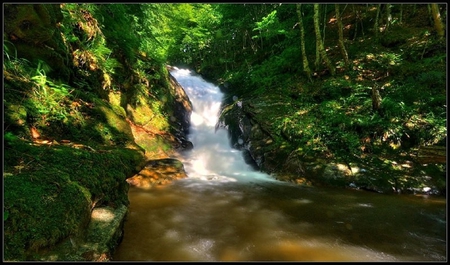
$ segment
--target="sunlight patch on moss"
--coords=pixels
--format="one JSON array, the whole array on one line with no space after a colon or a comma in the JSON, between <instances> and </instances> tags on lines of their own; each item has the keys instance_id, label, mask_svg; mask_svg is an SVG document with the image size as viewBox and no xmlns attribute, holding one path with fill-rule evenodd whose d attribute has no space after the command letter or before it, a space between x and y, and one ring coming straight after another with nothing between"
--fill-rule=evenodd
<instances>
[{"instance_id":1,"label":"sunlight patch on moss","mask_svg":"<svg viewBox=\"0 0 450 265\"><path fill-rule=\"evenodd\" d=\"M100 105L98 107L104 114L106 118L107 122L109 126L116 129L117 131L122 133L130 137L132 136L131 128L130 128L129 124L125 121L123 116L118 115L117 113L100 101L96 100L96 104ZM101 127L97 128L99 132L103 132L102 131L105 127L101 125L98 125Z\"/></svg>"}]
</instances>

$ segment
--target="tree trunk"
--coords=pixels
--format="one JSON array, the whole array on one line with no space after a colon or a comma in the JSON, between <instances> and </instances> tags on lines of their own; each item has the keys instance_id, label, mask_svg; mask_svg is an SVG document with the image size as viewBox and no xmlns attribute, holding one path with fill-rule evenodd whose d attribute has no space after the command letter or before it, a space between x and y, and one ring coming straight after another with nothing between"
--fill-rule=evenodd
<instances>
[{"instance_id":1,"label":"tree trunk","mask_svg":"<svg viewBox=\"0 0 450 265\"><path fill-rule=\"evenodd\" d=\"M356 8L355 9L355 4L352 4L352 9L354 13L355 20L355 24L354 33L353 40L357 39L356 38L358 29L359 15Z\"/></svg>"},{"instance_id":2,"label":"tree trunk","mask_svg":"<svg viewBox=\"0 0 450 265\"><path fill-rule=\"evenodd\" d=\"M339 4L335 4L335 8L336 18L338 26L339 42L339 46L347 69L349 62L348 58L348 54L345 48L344 40L343 35L343 28L341 16L340 11Z\"/></svg>"},{"instance_id":3,"label":"tree trunk","mask_svg":"<svg viewBox=\"0 0 450 265\"><path fill-rule=\"evenodd\" d=\"M375 37L377 40L379 33L379 18L381 6L381 4L378 4L376 18L375 17L374 31Z\"/></svg>"},{"instance_id":4,"label":"tree trunk","mask_svg":"<svg viewBox=\"0 0 450 265\"><path fill-rule=\"evenodd\" d=\"M303 66L304 72L305 72L308 79L312 82L311 76L311 72L306 54L305 45L305 36L302 18L301 8L301 4L297 4L297 12L299 21L299 25L301 38L301 47Z\"/></svg>"},{"instance_id":5,"label":"tree trunk","mask_svg":"<svg viewBox=\"0 0 450 265\"><path fill-rule=\"evenodd\" d=\"M438 4L431 4L432 15L434 22L434 26L439 38L441 39L443 38L445 33L443 23L442 23L440 14Z\"/></svg>"},{"instance_id":6,"label":"tree trunk","mask_svg":"<svg viewBox=\"0 0 450 265\"><path fill-rule=\"evenodd\" d=\"M375 83L372 87L372 103L373 111L376 112L380 113L381 102L382 100L381 96L379 92L378 87Z\"/></svg>"},{"instance_id":7,"label":"tree trunk","mask_svg":"<svg viewBox=\"0 0 450 265\"><path fill-rule=\"evenodd\" d=\"M400 9L399 20L399 24L402 24L403 10L403 4L400 4Z\"/></svg>"},{"instance_id":8,"label":"tree trunk","mask_svg":"<svg viewBox=\"0 0 450 265\"><path fill-rule=\"evenodd\" d=\"M386 19L385 32L387 32L389 26L392 19L391 12L391 7L389 6L392 6L388 3L389 4L385 4L386 8Z\"/></svg>"},{"instance_id":9,"label":"tree trunk","mask_svg":"<svg viewBox=\"0 0 450 265\"><path fill-rule=\"evenodd\" d=\"M324 43L326 38L325 39L326 29L326 19L327 15L326 14L327 10L327 6L328 5L324 4L325 9L324 12L323 30L323 38L322 42Z\"/></svg>"},{"instance_id":10,"label":"tree trunk","mask_svg":"<svg viewBox=\"0 0 450 265\"><path fill-rule=\"evenodd\" d=\"M333 77L335 74L335 70L333 66L326 53L322 40L320 32L319 21L319 4L314 4L314 21L316 37L316 44L321 58L325 63L331 74Z\"/></svg>"},{"instance_id":11,"label":"tree trunk","mask_svg":"<svg viewBox=\"0 0 450 265\"><path fill-rule=\"evenodd\" d=\"M316 43L316 55L314 65L315 66L315 70L317 71L321 68L319 68L320 64L320 49L318 45L318 43Z\"/></svg>"},{"instance_id":12,"label":"tree trunk","mask_svg":"<svg viewBox=\"0 0 450 265\"><path fill-rule=\"evenodd\" d=\"M431 8L431 4L427 4L427 6L429 17L429 24L432 25L433 25L433 17Z\"/></svg>"}]
</instances>

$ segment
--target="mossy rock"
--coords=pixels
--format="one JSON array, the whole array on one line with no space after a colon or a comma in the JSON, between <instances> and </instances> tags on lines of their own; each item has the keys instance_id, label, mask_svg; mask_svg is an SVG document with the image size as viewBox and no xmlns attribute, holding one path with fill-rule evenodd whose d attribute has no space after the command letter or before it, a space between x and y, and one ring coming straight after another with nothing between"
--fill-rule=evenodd
<instances>
[{"instance_id":1,"label":"mossy rock","mask_svg":"<svg viewBox=\"0 0 450 265\"><path fill-rule=\"evenodd\" d=\"M36 146L28 144L22 140L14 138L9 140L8 148L5 153L4 186L5 184L4 205L5 259L10 260L22 260L43 248L51 247L71 235L77 235L86 228L92 207L106 205L111 207L129 204L127 193L129 186L125 179L133 174L143 161L142 153L131 149L119 148L95 152L61 145L53 146Z\"/></svg>"},{"instance_id":2,"label":"mossy rock","mask_svg":"<svg viewBox=\"0 0 450 265\"><path fill-rule=\"evenodd\" d=\"M44 62L48 66L47 73L53 72L53 75L63 80L68 80L71 72L69 69L71 65L70 54L61 36L60 31L57 26L57 23L61 22L63 18L59 4L5 4L5 34L6 40L5 44L9 51L16 51L19 58L24 58L37 65L40 62Z\"/></svg>"},{"instance_id":3,"label":"mossy rock","mask_svg":"<svg viewBox=\"0 0 450 265\"><path fill-rule=\"evenodd\" d=\"M32 177L27 174L21 174L4 178L5 192L5 210L8 214L8 218L4 220L5 252L5 258L8 260L23 260L29 251L31 253L45 247L51 246L71 234L75 234L88 224L91 204L89 193L86 189L76 183L70 181L68 175L57 172L40 172Z\"/></svg>"}]
</instances>

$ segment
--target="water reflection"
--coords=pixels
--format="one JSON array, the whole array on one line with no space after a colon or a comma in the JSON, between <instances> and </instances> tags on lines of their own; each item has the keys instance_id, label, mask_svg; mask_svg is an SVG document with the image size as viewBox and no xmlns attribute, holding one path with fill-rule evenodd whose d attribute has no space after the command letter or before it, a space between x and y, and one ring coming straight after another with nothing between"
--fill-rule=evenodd
<instances>
[{"instance_id":1,"label":"water reflection","mask_svg":"<svg viewBox=\"0 0 450 265\"><path fill-rule=\"evenodd\" d=\"M275 180L266 174L254 171L244 160L241 153L231 148L226 131L214 129L222 96L218 88L185 70L181 69L172 72L188 94L193 104L192 126L189 140L193 142L194 149L184 154L184 163L188 178L176 181L169 185L147 190L131 187L129 192L130 204L129 214L126 222L124 238L112 260L133 261L439 261L446 260L446 199L433 199L424 197L389 195L350 190L336 190L324 188L307 188Z\"/></svg>"},{"instance_id":2,"label":"water reflection","mask_svg":"<svg viewBox=\"0 0 450 265\"><path fill-rule=\"evenodd\" d=\"M184 179L170 185L149 191L144 191L134 187L130 191L131 204L128 221L125 226L125 238L113 259L115 260L168 261L422 261L445 260L445 224L436 226L434 219L445 220L445 212L440 203L423 205L421 199L416 199L412 205L410 199L406 201L385 195L349 191L345 194L331 190L296 187L263 182L255 182L243 184L236 182L203 181L198 179Z\"/></svg>"}]
</instances>

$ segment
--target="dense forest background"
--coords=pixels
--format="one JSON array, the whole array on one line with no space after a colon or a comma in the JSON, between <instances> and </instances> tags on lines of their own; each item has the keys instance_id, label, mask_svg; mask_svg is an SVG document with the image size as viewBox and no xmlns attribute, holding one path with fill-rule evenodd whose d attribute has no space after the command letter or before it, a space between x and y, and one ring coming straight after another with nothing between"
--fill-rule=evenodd
<instances>
[{"instance_id":1,"label":"dense forest background","mask_svg":"<svg viewBox=\"0 0 450 265\"><path fill-rule=\"evenodd\" d=\"M423 182L422 167L411 168L411 161L422 163L445 161L445 148L437 147L446 145L446 52L445 30L446 10L443 5L389 4L346 4L324 5L298 4L236 5L217 5L221 20L220 26L211 31L215 34L194 47L188 43L184 49L194 51L195 57L182 58L201 74L221 84L228 97L222 115L222 120L231 133L240 130L235 122L237 116L251 119L250 124L258 123L269 139L255 143L265 154L261 154L245 145L236 144L237 138L233 139L236 146L250 151L260 167L269 172L283 172L280 178L302 183L312 181L286 176L292 173L310 172L314 175L325 175L329 168L314 169L318 164L298 166L303 161L322 159L342 162L337 167L351 168L353 163L375 174L356 179L357 185L385 191L415 189L409 184ZM426 158L421 157L420 146L435 146L426 151ZM325 182L338 184L343 180L326 178ZM438 186L445 183L444 174L433 172L441 176ZM235 106L243 101L241 110ZM170 60L178 62L178 55ZM404 178L405 174L417 176ZM267 140L272 144L266 148Z\"/></svg>"},{"instance_id":2,"label":"dense forest background","mask_svg":"<svg viewBox=\"0 0 450 265\"><path fill-rule=\"evenodd\" d=\"M446 137L447 133L446 70L446 4L189 4L66 4L4 4L3 87L4 123L4 210L5 258L11 260L34 259L38 250L49 247L83 230L88 222L91 208L102 205L115 206L128 203L126 178L135 172L145 160L168 156L185 146L188 124L189 102L168 74L167 64L188 67L220 86L226 95L219 126L228 128L233 146L247 152L258 168L283 180L304 184L348 186L349 183L375 191L414 192L430 191L434 194L446 195ZM259 136L239 130L238 119L243 117L259 128ZM353 168L365 168L366 174L355 174ZM342 177L328 177L340 173Z\"/></svg>"}]
</instances>

